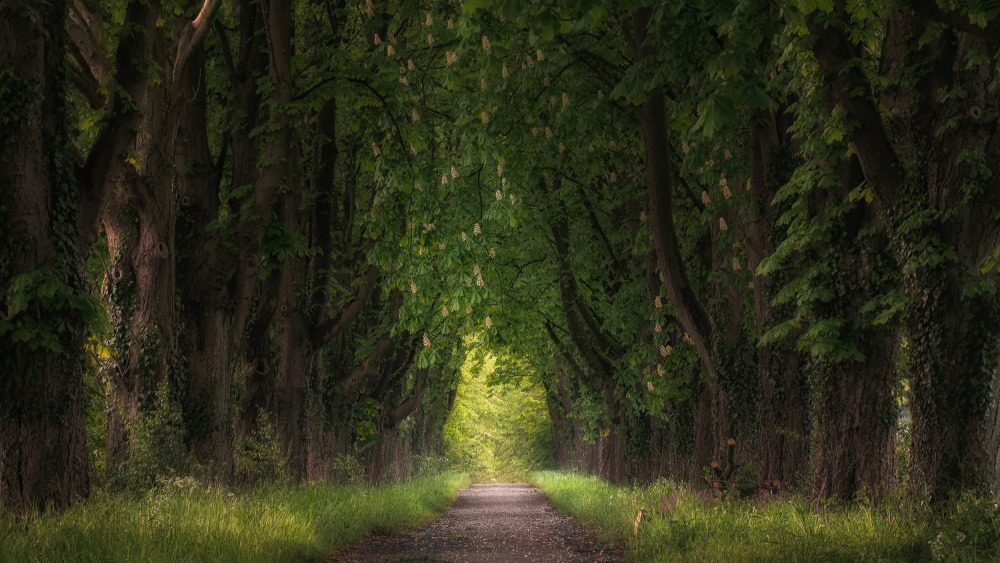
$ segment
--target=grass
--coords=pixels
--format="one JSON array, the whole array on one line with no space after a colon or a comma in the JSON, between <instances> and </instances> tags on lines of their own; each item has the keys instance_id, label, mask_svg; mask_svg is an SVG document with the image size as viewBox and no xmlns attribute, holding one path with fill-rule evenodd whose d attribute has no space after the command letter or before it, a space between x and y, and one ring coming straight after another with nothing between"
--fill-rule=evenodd
<instances>
[{"instance_id":1,"label":"grass","mask_svg":"<svg viewBox=\"0 0 1000 563\"><path fill-rule=\"evenodd\" d=\"M241 493L205 487L191 479L181 479L141 497L99 494L63 513L41 513L22 520L0 519L0 562L60 562L109 561L218 562L315 561L334 550L347 545L368 534L393 532L428 522L453 502L456 490L471 483L465 475L446 473L399 484L377 487L346 485L312 484L284 488L270 487Z\"/></svg>"},{"instance_id":2,"label":"grass","mask_svg":"<svg viewBox=\"0 0 1000 563\"><path fill-rule=\"evenodd\" d=\"M596 530L603 541L625 545L629 561L700 561L723 562L820 561L827 562L898 561L1000 561L1000 510L994 501L968 496L932 511L916 496L891 498L879 503L862 500L846 505L811 502L793 491L760 491L748 499L729 498L666 481L639 487L615 487L592 477L570 473L549 471L532 473L529 482L545 490L553 504ZM644 511L636 534L636 517L640 509Z\"/></svg>"}]
</instances>

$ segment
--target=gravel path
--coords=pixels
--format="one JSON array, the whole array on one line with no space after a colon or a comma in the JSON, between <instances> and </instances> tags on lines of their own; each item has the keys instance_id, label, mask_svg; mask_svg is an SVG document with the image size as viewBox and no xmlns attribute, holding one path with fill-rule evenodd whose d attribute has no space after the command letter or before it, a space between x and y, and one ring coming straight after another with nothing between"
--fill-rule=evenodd
<instances>
[{"instance_id":1,"label":"gravel path","mask_svg":"<svg viewBox=\"0 0 1000 563\"><path fill-rule=\"evenodd\" d=\"M620 562L625 559L620 551L602 545L574 519L553 509L543 491L525 484L479 484L458 492L457 502L441 518L425 527L405 535L378 536L367 539L333 559L349 563L401 562L412 561L458 563L515 562Z\"/></svg>"}]
</instances>

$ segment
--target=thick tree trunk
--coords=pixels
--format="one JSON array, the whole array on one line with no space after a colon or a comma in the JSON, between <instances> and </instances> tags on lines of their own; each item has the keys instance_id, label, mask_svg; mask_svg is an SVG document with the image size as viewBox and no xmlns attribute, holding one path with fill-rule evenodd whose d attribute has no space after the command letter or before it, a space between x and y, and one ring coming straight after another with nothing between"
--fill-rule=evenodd
<instances>
[{"instance_id":1,"label":"thick tree trunk","mask_svg":"<svg viewBox=\"0 0 1000 563\"><path fill-rule=\"evenodd\" d=\"M73 176L72 145L66 120L65 96L65 2L58 1L42 4L15 1L0 6L0 68L6 73L0 101L0 122L8 124L0 134L0 239L5 242L0 254L0 289L12 296L12 283L20 278L45 273L58 282L68 301L80 303L86 293L80 252L77 247L77 204L80 187ZM0 511L25 512L53 505L62 507L89 494L88 453L85 432L83 371L86 359L83 350L87 319L78 305L61 306L29 293L27 310L11 311L5 303L0 311ZM52 340L40 346L37 337L27 342L15 342L8 333L24 326L35 327ZM59 323L68 323L70 328L58 329Z\"/></svg>"},{"instance_id":2,"label":"thick tree trunk","mask_svg":"<svg viewBox=\"0 0 1000 563\"><path fill-rule=\"evenodd\" d=\"M746 245L748 267L753 274L752 280L757 333L761 336L791 314L787 306L774 304L774 298L790 278L788 273L761 275L756 272L763 259L773 254L784 235L776 223L782 212L773 202L779 188L787 182L799 161L789 142L785 112L756 114L750 133L750 173L749 187L751 204L750 225ZM801 355L795 350L794 333L791 338L760 345L758 360L760 383L760 419L756 444L758 462L757 475L760 481L796 482L810 473L808 416L809 410L808 385L801 368Z\"/></svg>"}]
</instances>

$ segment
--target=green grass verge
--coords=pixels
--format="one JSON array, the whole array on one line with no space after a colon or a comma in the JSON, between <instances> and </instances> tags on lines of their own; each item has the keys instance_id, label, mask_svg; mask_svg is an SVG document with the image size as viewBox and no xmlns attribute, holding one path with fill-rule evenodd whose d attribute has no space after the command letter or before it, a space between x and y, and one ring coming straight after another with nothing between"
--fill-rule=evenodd
<instances>
[{"instance_id":1,"label":"green grass verge","mask_svg":"<svg viewBox=\"0 0 1000 563\"><path fill-rule=\"evenodd\" d=\"M0 519L0 562L102 562L106 561L221 562L310 561L369 534L393 532L428 522L454 502L455 491L471 483L467 476L448 472L399 484L376 487L318 484L281 488L275 487L237 493L204 487L193 480L180 480L142 497L100 494L60 514L52 513L38 514L23 520Z\"/></svg>"},{"instance_id":2,"label":"green grass verge","mask_svg":"<svg viewBox=\"0 0 1000 563\"><path fill-rule=\"evenodd\" d=\"M648 486L626 487L612 486L593 477L563 472L534 472L528 481L545 490L555 507L580 519L606 542L624 544L629 561L697 561L726 562L819 561L844 562L879 561L1000 561L1000 510L994 501L968 496L932 513L918 497L894 497L878 504L862 500L846 506L812 502L791 491L759 493L748 499L725 498L664 480ZM636 535L636 517L640 508L644 512Z\"/></svg>"}]
</instances>

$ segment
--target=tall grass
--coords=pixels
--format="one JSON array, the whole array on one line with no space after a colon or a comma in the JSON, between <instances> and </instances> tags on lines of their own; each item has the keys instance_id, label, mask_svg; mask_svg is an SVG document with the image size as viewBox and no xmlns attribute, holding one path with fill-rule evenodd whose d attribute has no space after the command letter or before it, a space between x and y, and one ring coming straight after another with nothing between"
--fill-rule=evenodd
<instances>
[{"instance_id":1,"label":"tall grass","mask_svg":"<svg viewBox=\"0 0 1000 563\"><path fill-rule=\"evenodd\" d=\"M226 562L303 561L319 560L323 554L344 546L370 533L390 532L425 523L452 504L456 490L469 485L468 477L448 472L399 484L377 487L350 485L309 484L293 487L267 487L241 493L204 487L192 479L178 479L141 497L100 494L62 514L46 513L20 520L0 519L0 562L67 562L102 561Z\"/></svg>"},{"instance_id":2,"label":"tall grass","mask_svg":"<svg viewBox=\"0 0 1000 563\"><path fill-rule=\"evenodd\" d=\"M862 500L846 505L811 502L792 490L761 491L743 500L692 489L688 486L664 481L642 487L617 487L588 476L548 471L532 473L530 483L544 489L555 507L575 516L597 531L603 541L624 544L630 561L652 562L657 561L765 562L778 561L1000 561L1000 511L994 501L968 496L933 511L917 496L894 498L878 503ZM640 509L644 511L636 533L636 518Z\"/></svg>"}]
</instances>

